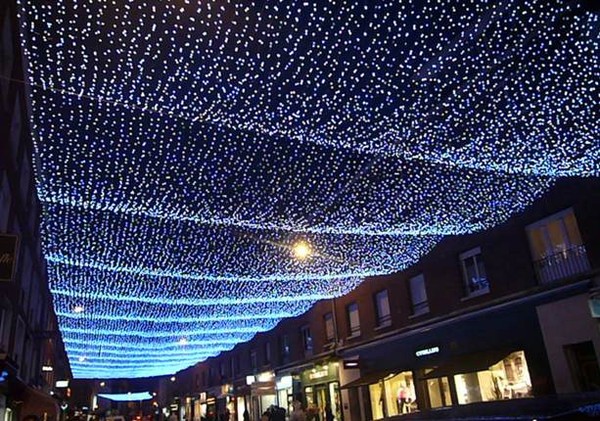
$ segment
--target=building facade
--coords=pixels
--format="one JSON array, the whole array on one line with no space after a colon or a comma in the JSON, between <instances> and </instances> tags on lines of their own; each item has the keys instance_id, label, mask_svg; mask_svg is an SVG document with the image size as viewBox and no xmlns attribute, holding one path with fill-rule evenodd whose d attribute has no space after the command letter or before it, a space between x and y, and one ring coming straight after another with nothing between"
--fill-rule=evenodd
<instances>
[{"instance_id":1,"label":"building facade","mask_svg":"<svg viewBox=\"0 0 600 421\"><path fill-rule=\"evenodd\" d=\"M28 96L24 82L24 65L21 53L20 27L15 2L0 2L0 160L0 420L7 421L18 420L27 415L34 414L45 420L55 420L66 412L69 392L68 383L71 376L69 364L57 325L57 319L53 309L41 247L39 220L40 206L35 190L33 164L31 160L33 146L29 127Z\"/></svg>"},{"instance_id":2,"label":"building facade","mask_svg":"<svg viewBox=\"0 0 600 421\"><path fill-rule=\"evenodd\" d=\"M317 303L304 315L283 321L272 331L256 335L252 340L179 373L191 379L175 393L191 401L186 419L216 416L227 408L234 420L243 420L244 409L255 419L272 404L289 410L292 400L300 400L309 414L317 414L322 421L326 405L332 409L336 420L375 420L422 411L437 411L503 401L600 390L600 335L596 317L600 315L597 286L600 281L600 179L562 180L534 205L497 227L480 233L446 238L416 264L399 273L369 279L344 297Z\"/></svg>"}]
</instances>

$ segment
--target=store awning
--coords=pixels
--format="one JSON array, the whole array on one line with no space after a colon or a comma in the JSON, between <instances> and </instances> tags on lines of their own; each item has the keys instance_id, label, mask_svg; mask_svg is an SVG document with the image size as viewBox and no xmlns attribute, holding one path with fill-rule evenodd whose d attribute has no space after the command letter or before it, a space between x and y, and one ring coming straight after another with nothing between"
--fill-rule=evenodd
<instances>
[{"instance_id":1,"label":"store awning","mask_svg":"<svg viewBox=\"0 0 600 421\"><path fill-rule=\"evenodd\" d=\"M31 414L35 414L45 419L55 420L58 419L60 413L59 402L53 397L40 390L35 389L29 386L24 385L21 391L20 398L23 402L20 408L22 415L25 416Z\"/></svg>"},{"instance_id":2,"label":"store awning","mask_svg":"<svg viewBox=\"0 0 600 421\"><path fill-rule=\"evenodd\" d=\"M441 365L420 378L427 379L444 377L459 374L469 373L487 370L510 354L516 349L495 349L486 351L461 355L452 358L446 363Z\"/></svg>"},{"instance_id":3,"label":"store awning","mask_svg":"<svg viewBox=\"0 0 600 421\"><path fill-rule=\"evenodd\" d=\"M356 387L368 385L376 383L385 378L396 372L388 370L385 371L380 371L371 373L367 373L363 375L359 378L346 384L341 386L342 389L346 389Z\"/></svg>"}]
</instances>

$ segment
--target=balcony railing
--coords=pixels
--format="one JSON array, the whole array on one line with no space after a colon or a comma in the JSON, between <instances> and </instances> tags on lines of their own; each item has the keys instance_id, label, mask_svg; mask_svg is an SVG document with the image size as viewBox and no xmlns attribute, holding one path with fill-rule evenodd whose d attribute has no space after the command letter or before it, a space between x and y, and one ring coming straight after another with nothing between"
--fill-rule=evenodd
<instances>
[{"instance_id":1,"label":"balcony railing","mask_svg":"<svg viewBox=\"0 0 600 421\"><path fill-rule=\"evenodd\" d=\"M580 274L589 270L590 266L584 245L575 245L565 250L548 256L540 260L534 261L534 266L538 279L540 283L548 283L556 281Z\"/></svg>"}]
</instances>

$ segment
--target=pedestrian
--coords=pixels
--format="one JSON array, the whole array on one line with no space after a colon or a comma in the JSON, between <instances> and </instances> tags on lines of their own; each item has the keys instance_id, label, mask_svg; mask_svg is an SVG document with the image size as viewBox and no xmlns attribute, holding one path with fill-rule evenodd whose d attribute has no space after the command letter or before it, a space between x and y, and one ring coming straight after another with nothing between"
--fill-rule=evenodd
<instances>
[{"instance_id":1,"label":"pedestrian","mask_svg":"<svg viewBox=\"0 0 600 421\"><path fill-rule=\"evenodd\" d=\"M293 404L293 410L290 416L290 421L306 421L306 416L303 410L302 411L301 403L298 401L294 401Z\"/></svg>"},{"instance_id":2,"label":"pedestrian","mask_svg":"<svg viewBox=\"0 0 600 421\"><path fill-rule=\"evenodd\" d=\"M245 409L243 413L243 421L250 421L250 417L249 413L247 409Z\"/></svg>"},{"instance_id":3,"label":"pedestrian","mask_svg":"<svg viewBox=\"0 0 600 421\"><path fill-rule=\"evenodd\" d=\"M325 406L325 421L334 421L334 415L332 411L330 403Z\"/></svg>"}]
</instances>

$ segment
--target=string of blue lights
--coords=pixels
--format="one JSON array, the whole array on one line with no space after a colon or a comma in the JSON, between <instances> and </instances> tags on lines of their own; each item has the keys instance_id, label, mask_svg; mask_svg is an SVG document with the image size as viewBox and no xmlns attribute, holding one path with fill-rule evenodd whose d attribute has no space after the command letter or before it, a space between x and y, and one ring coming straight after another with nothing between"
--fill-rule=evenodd
<instances>
[{"instance_id":1,"label":"string of blue lights","mask_svg":"<svg viewBox=\"0 0 600 421\"><path fill-rule=\"evenodd\" d=\"M159 2L153 1L19 1L31 94L38 198L43 202L42 233L52 294L75 377L140 377L173 373L274 327L280 319L301 314L317 301L346 294L367 277L392 273L412 265L444 236L469 233L496 226L540 197L559 176L600 176L598 18L577 2L458 0L352 2L243 0ZM303 242L306 256L293 255L295 246Z\"/></svg>"}]
</instances>

